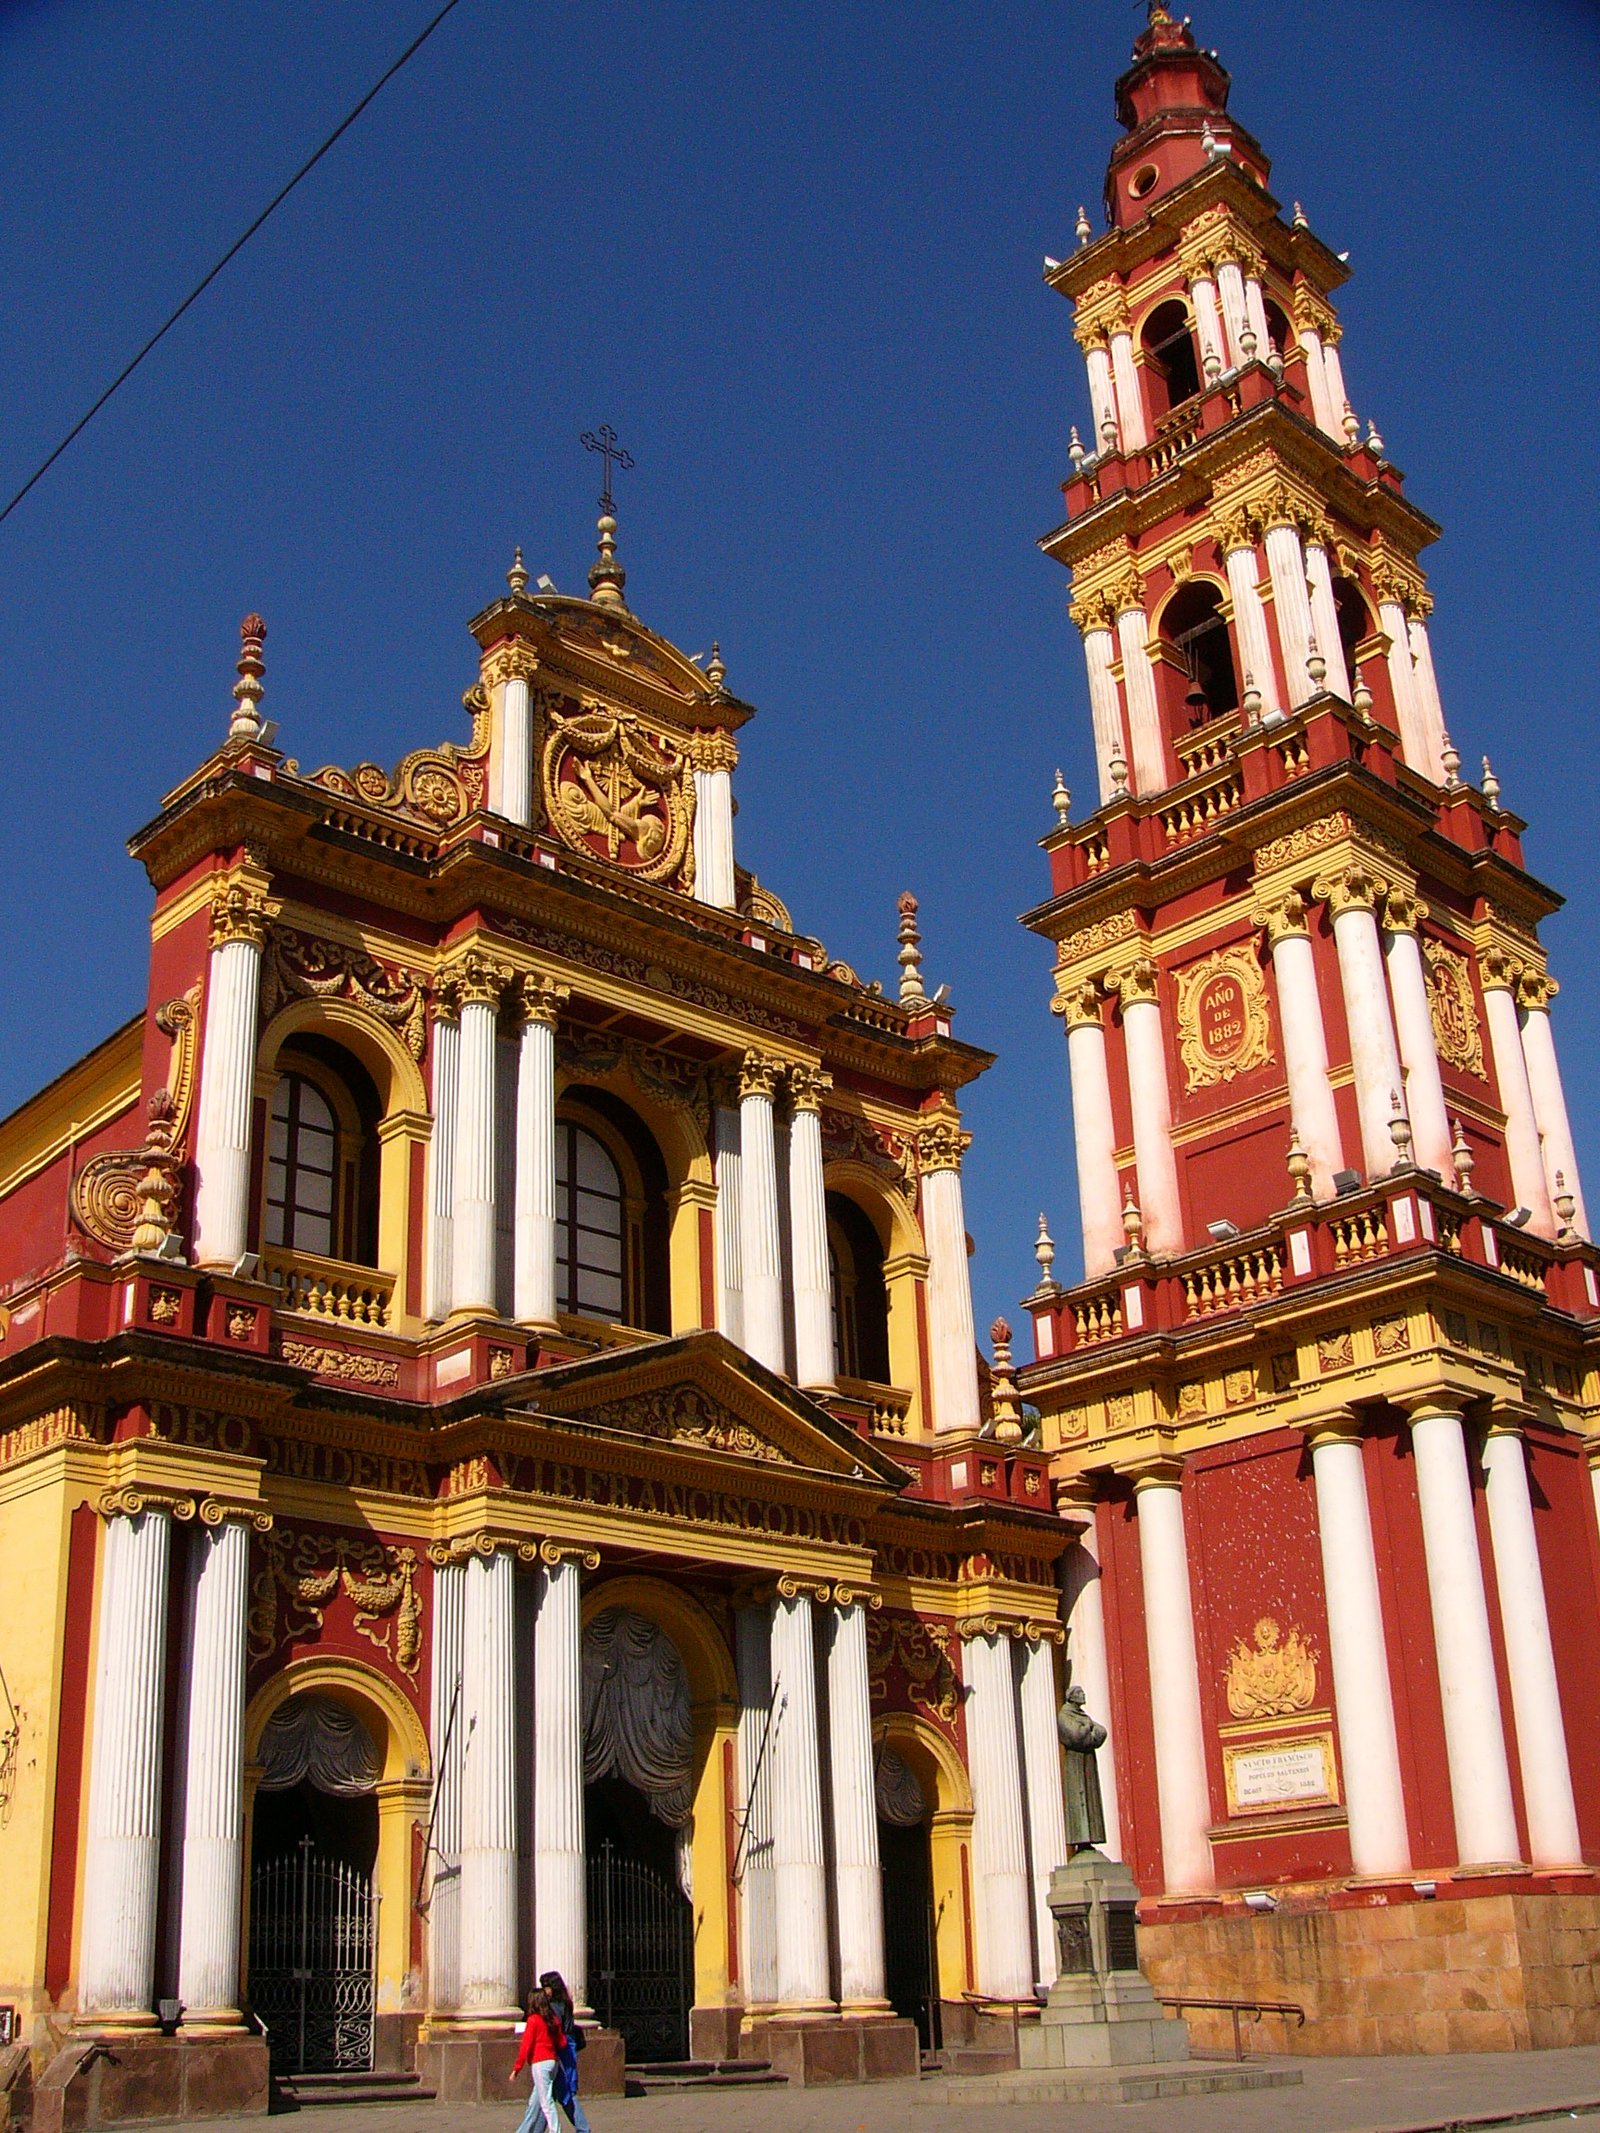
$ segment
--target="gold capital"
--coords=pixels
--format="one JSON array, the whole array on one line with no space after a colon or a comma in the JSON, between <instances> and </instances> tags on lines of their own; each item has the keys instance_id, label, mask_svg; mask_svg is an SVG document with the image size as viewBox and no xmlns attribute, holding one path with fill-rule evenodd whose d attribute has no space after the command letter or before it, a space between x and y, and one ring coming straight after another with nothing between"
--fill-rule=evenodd
<instances>
[{"instance_id":1,"label":"gold capital","mask_svg":"<svg viewBox=\"0 0 1600 2133\"><path fill-rule=\"evenodd\" d=\"M1308 935L1308 916L1304 899L1298 890L1292 889L1281 895L1255 905L1250 912L1251 924L1265 930L1269 949L1274 948L1285 938Z\"/></svg>"},{"instance_id":2,"label":"gold capital","mask_svg":"<svg viewBox=\"0 0 1600 2133\"><path fill-rule=\"evenodd\" d=\"M1142 957L1127 967L1108 976L1106 980L1107 989L1118 994L1124 1007L1131 1003L1153 1001L1158 998L1159 968L1152 958Z\"/></svg>"},{"instance_id":3,"label":"gold capital","mask_svg":"<svg viewBox=\"0 0 1600 2133\"><path fill-rule=\"evenodd\" d=\"M780 1072L780 1063L772 1058L753 1050L746 1053L741 1063L739 1078L739 1091L741 1099L753 1096L764 1096L770 1100L775 1092Z\"/></svg>"},{"instance_id":4,"label":"gold capital","mask_svg":"<svg viewBox=\"0 0 1600 2133\"><path fill-rule=\"evenodd\" d=\"M1418 933L1421 923L1429 914L1429 907L1410 891L1399 887L1391 887L1385 899L1384 924L1385 930L1396 933Z\"/></svg>"},{"instance_id":5,"label":"gold capital","mask_svg":"<svg viewBox=\"0 0 1600 2133\"><path fill-rule=\"evenodd\" d=\"M557 1027L561 1010L570 998L570 987L535 973L526 973L516 982L515 1002L524 1023L540 1025L552 1029Z\"/></svg>"},{"instance_id":6,"label":"gold capital","mask_svg":"<svg viewBox=\"0 0 1600 2133\"><path fill-rule=\"evenodd\" d=\"M787 1068L787 1079L791 1100L796 1110L819 1111L822 1097L832 1086L832 1077L819 1066L806 1063L796 1063Z\"/></svg>"},{"instance_id":7,"label":"gold capital","mask_svg":"<svg viewBox=\"0 0 1600 2133\"><path fill-rule=\"evenodd\" d=\"M964 1131L954 1115L932 1119L922 1127L918 1136L918 1150L921 1168L926 1172L941 1170L959 1170L963 1154L970 1145L971 1136Z\"/></svg>"},{"instance_id":8,"label":"gold capital","mask_svg":"<svg viewBox=\"0 0 1600 2133\"><path fill-rule=\"evenodd\" d=\"M1101 1020L1101 996L1098 986L1091 980L1085 980L1057 994L1051 1003L1052 1011L1063 1015L1068 1029L1099 1024Z\"/></svg>"},{"instance_id":9,"label":"gold capital","mask_svg":"<svg viewBox=\"0 0 1600 2133\"><path fill-rule=\"evenodd\" d=\"M1384 878L1372 872L1361 861L1353 861L1342 869L1317 879L1312 886L1313 898L1327 903L1330 917L1336 917L1347 911L1359 909L1374 911L1379 898L1385 894L1388 885Z\"/></svg>"},{"instance_id":10,"label":"gold capital","mask_svg":"<svg viewBox=\"0 0 1600 2133\"><path fill-rule=\"evenodd\" d=\"M211 942L214 947L243 939L258 948L264 946L268 924L277 909L266 894L265 885L235 875L213 890L211 913Z\"/></svg>"}]
</instances>

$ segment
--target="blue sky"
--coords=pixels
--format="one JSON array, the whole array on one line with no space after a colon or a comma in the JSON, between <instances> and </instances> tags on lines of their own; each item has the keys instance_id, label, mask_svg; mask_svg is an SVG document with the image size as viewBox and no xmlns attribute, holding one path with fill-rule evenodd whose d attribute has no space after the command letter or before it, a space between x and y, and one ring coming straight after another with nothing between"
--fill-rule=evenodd
<instances>
[{"instance_id":1,"label":"blue sky","mask_svg":"<svg viewBox=\"0 0 1600 2133\"><path fill-rule=\"evenodd\" d=\"M467 0L0 533L0 693L8 794L0 850L0 1112L95 1041L141 1001L149 889L121 843L226 728L238 616L257 606L269 620L267 706L291 755L348 762L463 733L459 696L475 671L464 621L499 588L514 540L564 589L580 589L591 551L595 471L576 435L609 419L639 462L619 483L631 604L691 652L721 638L732 686L759 706L739 774L739 851L837 955L890 980L898 891L922 898L929 981L952 984L960 1033L1002 1055L970 1100L968 1194L981 1326L1031 1286L1033 1218L1047 1208L1068 1270L1076 1252L1062 1031L1046 1010L1048 951L1014 923L1041 895L1053 767L1089 794L1086 693L1062 575L1032 544L1059 516L1067 430L1086 402L1067 306L1041 286L1041 257L1068 251L1078 202L1098 216L1112 95L1141 11L1105 0L737 7L720 0ZM1234 110L1275 158L1275 185L1355 267L1342 302L1347 382L1446 537L1431 556L1436 656L1452 732L1469 765L1491 752L1509 805L1531 816L1529 864L1573 899L1549 930L1568 1089L1591 1173L1600 1154L1594 725L1600 154L1600 13L1576 4L1350 0L1338 9L1200 0L1195 27L1234 72ZM12 0L0 9L0 489L10 490L431 13L431 2Z\"/></svg>"}]
</instances>

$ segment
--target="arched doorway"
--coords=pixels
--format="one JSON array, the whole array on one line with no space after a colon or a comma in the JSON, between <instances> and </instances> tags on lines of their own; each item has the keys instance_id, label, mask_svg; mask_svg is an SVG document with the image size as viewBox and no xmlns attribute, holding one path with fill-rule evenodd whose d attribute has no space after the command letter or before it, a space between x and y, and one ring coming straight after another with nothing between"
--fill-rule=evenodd
<instances>
[{"instance_id":1,"label":"arched doorway","mask_svg":"<svg viewBox=\"0 0 1600 2133\"><path fill-rule=\"evenodd\" d=\"M620 2030L633 2065L685 2060L689 2051L689 2014L694 1994L694 1951L691 1871L693 1724L687 1677L677 1647L657 1622L620 1605L600 1612L584 1629L582 1655L583 1679L588 1996L602 2025Z\"/></svg>"},{"instance_id":2,"label":"arched doorway","mask_svg":"<svg viewBox=\"0 0 1600 2133\"><path fill-rule=\"evenodd\" d=\"M292 1695L268 1720L259 1743L260 1773L253 1810L249 1948L249 1998L266 2031L275 2074L366 2070L373 2065L376 1960L374 1878L379 1835L376 1790L383 1764L370 1734L352 1710L326 1696Z\"/></svg>"},{"instance_id":3,"label":"arched doorway","mask_svg":"<svg viewBox=\"0 0 1600 2133\"><path fill-rule=\"evenodd\" d=\"M878 1751L875 1775L885 1946L885 1990L896 2015L917 2023L921 2049L934 2052L941 2047L940 1996L935 1929L928 1803L916 1773L893 1747L884 1742Z\"/></svg>"}]
</instances>

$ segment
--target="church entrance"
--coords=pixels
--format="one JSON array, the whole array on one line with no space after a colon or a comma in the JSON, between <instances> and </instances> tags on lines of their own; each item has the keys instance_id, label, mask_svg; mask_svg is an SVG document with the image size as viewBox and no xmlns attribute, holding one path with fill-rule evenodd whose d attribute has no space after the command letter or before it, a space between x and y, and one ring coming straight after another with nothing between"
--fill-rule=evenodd
<instances>
[{"instance_id":1,"label":"church entrance","mask_svg":"<svg viewBox=\"0 0 1600 2133\"><path fill-rule=\"evenodd\" d=\"M588 1994L600 2023L621 2032L630 2065L686 2060L694 1981L692 1907L679 1885L675 1834L651 1813L645 1794L623 1780L608 1777L586 1788Z\"/></svg>"},{"instance_id":2,"label":"church entrance","mask_svg":"<svg viewBox=\"0 0 1600 2133\"><path fill-rule=\"evenodd\" d=\"M941 2048L940 2006L935 1947L929 1834L924 1822L906 1826L880 1821L879 1836L885 1952L885 1990L896 2015L916 2022L922 2050L935 2051Z\"/></svg>"},{"instance_id":3,"label":"church entrance","mask_svg":"<svg viewBox=\"0 0 1600 2133\"><path fill-rule=\"evenodd\" d=\"M265 2029L275 2075L369 2070L373 2063L376 1932L374 1876L378 1837L376 1748L356 1717L328 1698L305 1696L290 1699L269 1722L262 1741L263 1774L254 1804L248 1957L249 2003Z\"/></svg>"}]
</instances>

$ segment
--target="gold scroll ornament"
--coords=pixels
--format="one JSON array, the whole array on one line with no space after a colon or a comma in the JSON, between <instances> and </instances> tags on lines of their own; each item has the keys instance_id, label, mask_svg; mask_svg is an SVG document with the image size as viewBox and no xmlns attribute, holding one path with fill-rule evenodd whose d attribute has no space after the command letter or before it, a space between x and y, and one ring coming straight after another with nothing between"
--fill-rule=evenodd
<instances>
[{"instance_id":1,"label":"gold scroll ornament","mask_svg":"<svg viewBox=\"0 0 1600 2133\"><path fill-rule=\"evenodd\" d=\"M168 1000L155 1012L156 1025L173 1045L166 1086L153 1092L148 1105L145 1143L140 1150L100 1154L90 1159L73 1179L71 1194L73 1216L88 1235L115 1252L157 1251L164 1235L176 1228L179 1193L179 1169L187 1134L195 1079L196 1044L201 987L198 983L184 995Z\"/></svg>"},{"instance_id":2,"label":"gold scroll ornament","mask_svg":"<svg viewBox=\"0 0 1600 2133\"><path fill-rule=\"evenodd\" d=\"M544 805L551 825L573 848L606 859L650 881L674 881L685 890L693 886L693 857L690 845L694 806L693 784L687 754L644 729L630 713L610 713L592 705L574 717L552 711L542 761Z\"/></svg>"},{"instance_id":3,"label":"gold scroll ornament","mask_svg":"<svg viewBox=\"0 0 1600 2133\"><path fill-rule=\"evenodd\" d=\"M1440 1059L1480 1079L1486 1078L1480 1027L1467 959L1435 939L1425 939L1421 946L1426 967L1431 1020Z\"/></svg>"},{"instance_id":4,"label":"gold scroll ornament","mask_svg":"<svg viewBox=\"0 0 1600 2133\"><path fill-rule=\"evenodd\" d=\"M1252 949L1242 944L1215 950L1176 975L1178 1043L1189 1091L1226 1081L1271 1062L1273 1058L1269 1009L1263 976Z\"/></svg>"},{"instance_id":5,"label":"gold scroll ornament","mask_svg":"<svg viewBox=\"0 0 1600 2133\"><path fill-rule=\"evenodd\" d=\"M1251 1645L1237 1639L1229 1655L1223 1677L1229 1711L1235 1718L1252 1719L1285 1716L1308 1709L1316 1697L1317 1666L1315 1650L1298 1628L1290 1627L1286 1636L1275 1618L1265 1615L1254 1624Z\"/></svg>"},{"instance_id":6,"label":"gold scroll ornament","mask_svg":"<svg viewBox=\"0 0 1600 2133\"><path fill-rule=\"evenodd\" d=\"M387 1650L403 1673L414 1676L420 1665L422 1604L415 1587L416 1552L408 1546L390 1550L383 1543L336 1535L303 1533L279 1527L267 1538L263 1558L252 1580L248 1651L253 1659L267 1658L287 1639L320 1634L325 1611L341 1588L354 1604L353 1625L358 1634L379 1649Z\"/></svg>"}]
</instances>

